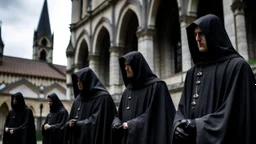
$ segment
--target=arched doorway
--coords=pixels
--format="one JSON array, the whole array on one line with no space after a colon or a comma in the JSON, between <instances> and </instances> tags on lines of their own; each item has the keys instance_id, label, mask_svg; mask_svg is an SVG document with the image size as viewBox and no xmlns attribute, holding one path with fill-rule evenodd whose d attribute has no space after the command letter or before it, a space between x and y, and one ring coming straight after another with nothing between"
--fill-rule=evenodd
<instances>
[{"instance_id":1,"label":"arched doorway","mask_svg":"<svg viewBox=\"0 0 256 144\"><path fill-rule=\"evenodd\" d=\"M99 56L100 54L99 61L99 75L100 79L104 84L105 86L109 86L109 67L110 55L109 51L110 43L110 37L109 33L105 27L102 27L99 33L97 38L96 49L99 50Z\"/></svg>"},{"instance_id":2,"label":"arched doorway","mask_svg":"<svg viewBox=\"0 0 256 144\"><path fill-rule=\"evenodd\" d=\"M3 103L0 108L0 138L2 136L4 129L4 127L5 121L9 111L8 106L6 103Z\"/></svg>"},{"instance_id":3,"label":"arched doorway","mask_svg":"<svg viewBox=\"0 0 256 144\"><path fill-rule=\"evenodd\" d=\"M247 40L248 48L249 60L253 60L254 62L256 59L256 27L255 29L256 21L256 16L254 12L256 7L256 1L254 0L244 0L245 8L244 7L245 21L246 26Z\"/></svg>"},{"instance_id":4,"label":"arched doorway","mask_svg":"<svg viewBox=\"0 0 256 144\"><path fill-rule=\"evenodd\" d=\"M78 56L78 64L77 62L78 69L85 68L83 67L87 67L89 66L88 55L88 46L85 40L82 40L81 44L80 45Z\"/></svg>"},{"instance_id":5,"label":"arched doorway","mask_svg":"<svg viewBox=\"0 0 256 144\"><path fill-rule=\"evenodd\" d=\"M165 78L169 77L173 74L180 72L181 72L182 68L182 63L181 42L180 25L179 20L179 16L177 3L176 1L166 0L162 0L160 3L157 14L155 25L156 29L155 46L154 52L155 58L155 67L158 74L161 78Z\"/></svg>"},{"instance_id":6,"label":"arched doorway","mask_svg":"<svg viewBox=\"0 0 256 144\"><path fill-rule=\"evenodd\" d=\"M44 61L46 61L46 57L47 55L45 50L43 50L40 52L40 56L39 60Z\"/></svg>"},{"instance_id":7,"label":"arched doorway","mask_svg":"<svg viewBox=\"0 0 256 144\"><path fill-rule=\"evenodd\" d=\"M129 9L125 14L122 22L121 29L121 35L120 40L122 45L124 45L123 54L125 54L131 51L137 51L138 49L138 39L136 35L137 29L139 25L138 24L138 19L136 15L133 11Z\"/></svg>"}]
</instances>

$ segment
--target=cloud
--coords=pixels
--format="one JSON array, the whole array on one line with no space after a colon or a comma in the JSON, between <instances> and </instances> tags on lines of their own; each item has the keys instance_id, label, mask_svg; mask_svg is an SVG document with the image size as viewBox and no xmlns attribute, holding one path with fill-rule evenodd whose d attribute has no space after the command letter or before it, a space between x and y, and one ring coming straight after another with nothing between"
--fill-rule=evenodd
<instances>
[{"instance_id":1,"label":"cloud","mask_svg":"<svg viewBox=\"0 0 256 144\"><path fill-rule=\"evenodd\" d=\"M21 1L19 0L0 0L0 9L8 9L14 7L20 7L18 6L22 5Z\"/></svg>"}]
</instances>

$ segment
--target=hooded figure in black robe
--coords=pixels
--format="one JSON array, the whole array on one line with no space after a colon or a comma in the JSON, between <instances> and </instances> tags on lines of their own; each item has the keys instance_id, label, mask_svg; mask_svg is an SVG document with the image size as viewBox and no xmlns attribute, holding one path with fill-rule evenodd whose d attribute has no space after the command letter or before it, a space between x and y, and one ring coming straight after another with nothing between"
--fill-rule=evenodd
<instances>
[{"instance_id":1,"label":"hooded figure in black robe","mask_svg":"<svg viewBox=\"0 0 256 144\"><path fill-rule=\"evenodd\" d=\"M115 139L119 139L119 144L171 144L171 132L173 119L176 111L169 93L166 83L157 78L157 77L151 70L148 64L143 56L140 52L135 51L127 54L120 58L119 61L121 69L124 82L126 88L123 93L120 104L117 116L114 120L112 125ZM132 70L133 76L128 78L127 63Z\"/></svg>"},{"instance_id":2,"label":"hooded figure in black robe","mask_svg":"<svg viewBox=\"0 0 256 144\"><path fill-rule=\"evenodd\" d=\"M7 116L6 121L4 127L3 144L36 144L36 134L35 130L34 117L32 112L30 108L29 109L25 103L23 95L19 92L12 95L11 100L11 104L12 108L9 112Z\"/></svg>"},{"instance_id":3,"label":"hooded figure in black robe","mask_svg":"<svg viewBox=\"0 0 256 144\"><path fill-rule=\"evenodd\" d=\"M66 136L68 139L67 141L71 144L111 144L111 125L115 115L116 115L116 108L112 98L108 92L93 71L89 68L83 68L77 72L72 75L72 79L75 98L71 110L69 118L69 122L66 126Z\"/></svg>"},{"instance_id":4,"label":"hooded figure in black robe","mask_svg":"<svg viewBox=\"0 0 256 144\"><path fill-rule=\"evenodd\" d=\"M47 116L45 121L42 127L43 144L63 144L64 142L64 132L63 127L66 123L68 119L68 113L67 111L58 97L55 93L51 93L53 94L48 95L48 101L50 108L50 112Z\"/></svg>"},{"instance_id":5,"label":"hooded figure in black robe","mask_svg":"<svg viewBox=\"0 0 256 144\"><path fill-rule=\"evenodd\" d=\"M190 51L195 65L187 72L186 78L182 95L179 103L178 108L174 121L174 130L173 137L176 144L230 144L235 142L237 144L256 144L256 102L255 79L254 75L248 63L235 51L225 30L223 25L217 16L210 14L198 19L189 26L187 28L187 33ZM201 41L205 38L206 40L208 51L202 53L199 49L202 45ZM200 28L201 32L195 32Z\"/></svg>"}]
</instances>

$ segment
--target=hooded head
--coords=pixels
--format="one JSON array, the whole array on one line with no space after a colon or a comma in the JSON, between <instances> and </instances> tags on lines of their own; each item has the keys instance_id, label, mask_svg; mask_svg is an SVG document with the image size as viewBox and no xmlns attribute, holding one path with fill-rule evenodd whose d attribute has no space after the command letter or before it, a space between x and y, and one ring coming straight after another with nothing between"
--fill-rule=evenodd
<instances>
[{"instance_id":1,"label":"hooded head","mask_svg":"<svg viewBox=\"0 0 256 144\"><path fill-rule=\"evenodd\" d=\"M51 100L50 108L50 112L55 112L59 110L59 109L63 107L63 105L59 98L58 97L55 93L53 93L49 95L48 96L47 98Z\"/></svg>"},{"instance_id":2,"label":"hooded head","mask_svg":"<svg viewBox=\"0 0 256 144\"><path fill-rule=\"evenodd\" d=\"M24 97L23 97L22 93L18 92L14 94L13 94L11 98L11 103L12 109L14 109L16 111L22 111L23 110L27 107L25 103Z\"/></svg>"},{"instance_id":3,"label":"hooded head","mask_svg":"<svg viewBox=\"0 0 256 144\"><path fill-rule=\"evenodd\" d=\"M96 96L96 93L101 92L103 91L108 93L103 85L95 74L90 68L86 67L72 74L72 81L75 98L76 97L80 94L80 98L87 98L91 97ZM78 85L78 80L79 78L81 82L83 87L82 90L79 90Z\"/></svg>"},{"instance_id":4,"label":"hooded head","mask_svg":"<svg viewBox=\"0 0 256 144\"><path fill-rule=\"evenodd\" d=\"M123 80L126 86L130 85L129 84L133 87L141 87L148 84L158 81L160 81L159 80L155 74L153 74L153 73L145 59L141 53L137 51L132 51L134 52L130 52L120 58L119 57L119 61L120 67L122 72ZM133 76L132 77L128 77L127 74L125 67L125 62L127 62L130 66L132 70L133 74Z\"/></svg>"},{"instance_id":5,"label":"hooded head","mask_svg":"<svg viewBox=\"0 0 256 144\"><path fill-rule=\"evenodd\" d=\"M187 34L189 46L192 58L195 64L200 64L212 62L220 61L234 57L236 57L240 56L237 52L233 47L229 38L221 21L218 17L212 14L208 14L200 18L195 21L190 25L187 28ZM205 36L206 42L207 51L199 50L195 35L195 30L198 26L201 30L202 34Z\"/></svg>"}]
</instances>

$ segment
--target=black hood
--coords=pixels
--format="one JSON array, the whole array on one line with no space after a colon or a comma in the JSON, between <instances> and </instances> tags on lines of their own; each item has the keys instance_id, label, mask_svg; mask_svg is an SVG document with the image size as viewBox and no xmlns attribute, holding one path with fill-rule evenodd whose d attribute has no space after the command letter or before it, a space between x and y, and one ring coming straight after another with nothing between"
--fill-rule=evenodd
<instances>
[{"instance_id":1,"label":"black hood","mask_svg":"<svg viewBox=\"0 0 256 144\"><path fill-rule=\"evenodd\" d=\"M22 111L23 110L27 107L25 103L24 97L23 97L22 93L18 92L14 94L13 94L11 98L11 103L12 109L14 109L16 111ZM14 106L13 100L15 96L16 102L16 103Z\"/></svg>"},{"instance_id":2,"label":"black hood","mask_svg":"<svg viewBox=\"0 0 256 144\"><path fill-rule=\"evenodd\" d=\"M130 83L132 87L142 87L145 85L150 84L154 82L160 81L154 73L153 73L145 59L141 53L137 51L134 51L130 52L120 58L119 57L119 62L122 73L124 84L125 82L126 88ZM133 78L128 78L126 72L125 67L125 63L124 65L125 60L128 61L132 69L134 75Z\"/></svg>"},{"instance_id":3,"label":"black hood","mask_svg":"<svg viewBox=\"0 0 256 144\"><path fill-rule=\"evenodd\" d=\"M58 97L55 93L53 93L47 96L49 97L46 98L50 98L52 101L52 105L50 105L50 112L55 112L59 110L64 107L62 103Z\"/></svg>"},{"instance_id":4,"label":"black hood","mask_svg":"<svg viewBox=\"0 0 256 144\"><path fill-rule=\"evenodd\" d=\"M80 94L80 98L82 99L86 99L87 98L96 96L100 93L108 93L106 89L95 74L90 68L86 67L78 71L73 74L72 75L72 81L75 98ZM83 85L83 89L81 92L78 88L77 83L77 78L79 77Z\"/></svg>"},{"instance_id":5,"label":"black hood","mask_svg":"<svg viewBox=\"0 0 256 144\"><path fill-rule=\"evenodd\" d=\"M189 46L191 54L194 64L205 64L205 63L221 61L227 59L235 57L241 57L233 47L231 42L221 21L218 17L212 14L208 14L198 19L191 24L187 27L187 34ZM194 31L197 25L198 26L199 26L204 34L205 35L208 48L208 52L199 52L196 40L195 41Z\"/></svg>"}]
</instances>

